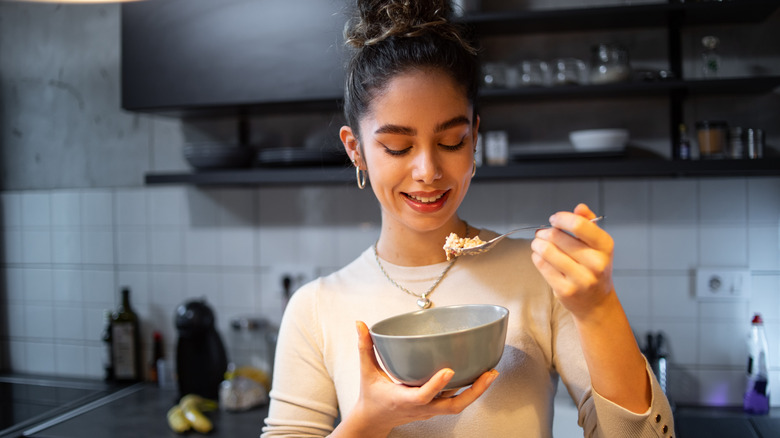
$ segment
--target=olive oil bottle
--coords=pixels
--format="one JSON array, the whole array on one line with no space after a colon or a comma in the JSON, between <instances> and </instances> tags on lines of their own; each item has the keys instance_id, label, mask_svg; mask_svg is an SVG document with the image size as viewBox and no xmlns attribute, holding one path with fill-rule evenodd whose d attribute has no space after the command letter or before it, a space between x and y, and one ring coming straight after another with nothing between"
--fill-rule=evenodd
<instances>
[{"instance_id":1,"label":"olive oil bottle","mask_svg":"<svg viewBox=\"0 0 780 438\"><path fill-rule=\"evenodd\" d=\"M121 291L122 301L116 312L112 315L111 328L111 337L113 372L115 380L121 382L135 382L143 380L143 373L141 357L140 332L139 318L130 305L130 291L129 287L123 287Z\"/></svg>"}]
</instances>

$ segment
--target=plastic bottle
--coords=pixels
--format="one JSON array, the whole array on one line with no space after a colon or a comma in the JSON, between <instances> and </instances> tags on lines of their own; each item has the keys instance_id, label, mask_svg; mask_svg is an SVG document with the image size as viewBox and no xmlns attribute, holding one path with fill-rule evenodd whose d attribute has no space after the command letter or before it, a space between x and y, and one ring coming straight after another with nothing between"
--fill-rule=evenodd
<instances>
[{"instance_id":1,"label":"plastic bottle","mask_svg":"<svg viewBox=\"0 0 780 438\"><path fill-rule=\"evenodd\" d=\"M678 128L679 130L679 143L678 158L681 160L687 160L691 159L691 144L687 134L687 129L685 124L681 123Z\"/></svg>"},{"instance_id":2,"label":"plastic bottle","mask_svg":"<svg viewBox=\"0 0 780 438\"><path fill-rule=\"evenodd\" d=\"M122 297L122 303L112 317L111 329L112 337L112 355L115 380L123 382L136 382L142 380L143 374L141 358L140 332L139 321L130 304L130 289L126 287L121 289Z\"/></svg>"},{"instance_id":3,"label":"plastic bottle","mask_svg":"<svg viewBox=\"0 0 780 438\"><path fill-rule=\"evenodd\" d=\"M751 328L748 347L749 351L749 355L747 367L747 386L743 402L743 407L746 412L753 414L767 414L769 411L769 391L768 372L767 365L768 361L767 356L768 348L763 321L760 314L756 313L753 318Z\"/></svg>"}]
</instances>

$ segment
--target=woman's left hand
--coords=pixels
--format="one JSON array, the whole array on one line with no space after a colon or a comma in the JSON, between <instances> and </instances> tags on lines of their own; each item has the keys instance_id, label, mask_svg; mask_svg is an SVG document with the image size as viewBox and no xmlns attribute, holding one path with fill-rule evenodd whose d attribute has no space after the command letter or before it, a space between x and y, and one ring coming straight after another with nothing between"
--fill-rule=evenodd
<instances>
[{"instance_id":1,"label":"woman's left hand","mask_svg":"<svg viewBox=\"0 0 780 438\"><path fill-rule=\"evenodd\" d=\"M551 286L556 297L575 317L584 318L610 296L614 291L612 272L614 242L611 236L590 220L597 216L584 204L578 204L573 212L558 212L550 217L551 228L537 231L536 236L531 245L533 263Z\"/></svg>"}]
</instances>

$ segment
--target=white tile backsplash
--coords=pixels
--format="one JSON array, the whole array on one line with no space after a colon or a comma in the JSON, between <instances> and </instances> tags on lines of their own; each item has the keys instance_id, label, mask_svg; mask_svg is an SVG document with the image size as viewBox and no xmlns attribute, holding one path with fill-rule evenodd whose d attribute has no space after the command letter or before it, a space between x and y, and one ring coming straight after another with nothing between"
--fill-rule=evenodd
<instances>
[{"instance_id":1,"label":"white tile backsplash","mask_svg":"<svg viewBox=\"0 0 780 438\"><path fill-rule=\"evenodd\" d=\"M603 213L612 223L629 225L640 226L646 229L650 217L649 213L650 203L650 183L645 180L626 180L619 179L606 181L603 185L604 187L604 202L605 208ZM638 237L635 242L641 241Z\"/></svg>"},{"instance_id":2,"label":"white tile backsplash","mask_svg":"<svg viewBox=\"0 0 780 438\"><path fill-rule=\"evenodd\" d=\"M116 233L116 249L117 263L120 265L145 265L149 263L149 241L148 236L145 230L127 230L119 229Z\"/></svg>"},{"instance_id":3,"label":"white tile backsplash","mask_svg":"<svg viewBox=\"0 0 780 438\"><path fill-rule=\"evenodd\" d=\"M29 304L24 306L24 332L27 337L40 340L51 340L54 336L54 315L53 306L49 304Z\"/></svg>"},{"instance_id":4,"label":"white tile backsplash","mask_svg":"<svg viewBox=\"0 0 780 438\"><path fill-rule=\"evenodd\" d=\"M22 213L21 200L22 196L20 193L8 192L0 193L0 220L1 218L3 227L20 227L22 224Z\"/></svg>"},{"instance_id":5,"label":"white tile backsplash","mask_svg":"<svg viewBox=\"0 0 780 438\"><path fill-rule=\"evenodd\" d=\"M112 265L115 263L114 240L114 236L111 230L86 229L81 233L82 255L82 259L83 263L88 264Z\"/></svg>"},{"instance_id":6,"label":"white tile backsplash","mask_svg":"<svg viewBox=\"0 0 780 438\"><path fill-rule=\"evenodd\" d=\"M651 186L650 203L650 219L653 224L671 222L696 223L698 218L697 206L698 188L697 180L672 180L660 179L649 182Z\"/></svg>"},{"instance_id":7,"label":"white tile backsplash","mask_svg":"<svg viewBox=\"0 0 780 438\"><path fill-rule=\"evenodd\" d=\"M55 192L51 194L52 221L52 225L56 227L77 227L81 225L81 207L80 196L78 191L64 190L60 192Z\"/></svg>"},{"instance_id":8,"label":"white tile backsplash","mask_svg":"<svg viewBox=\"0 0 780 438\"><path fill-rule=\"evenodd\" d=\"M0 248L0 261L8 264L21 263L23 262L22 253L23 246L22 241L22 233L16 228L7 227L3 229L2 235L3 243L2 248Z\"/></svg>"},{"instance_id":9,"label":"white tile backsplash","mask_svg":"<svg viewBox=\"0 0 780 438\"><path fill-rule=\"evenodd\" d=\"M776 224L780 223L780 178L768 178L755 178L748 180L748 220L752 223Z\"/></svg>"},{"instance_id":10,"label":"white tile backsplash","mask_svg":"<svg viewBox=\"0 0 780 438\"><path fill-rule=\"evenodd\" d=\"M49 193L43 192L30 192L21 198L22 215L21 216L22 225L26 227L43 227L47 228L51 226L51 199Z\"/></svg>"},{"instance_id":11,"label":"white tile backsplash","mask_svg":"<svg viewBox=\"0 0 780 438\"><path fill-rule=\"evenodd\" d=\"M699 228L699 243L700 265L705 266L726 266L747 267L748 263L748 235L747 230L744 226L740 227L731 225L701 225Z\"/></svg>"},{"instance_id":12,"label":"white tile backsplash","mask_svg":"<svg viewBox=\"0 0 780 438\"><path fill-rule=\"evenodd\" d=\"M740 321L719 321L715 322L701 321L698 328L698 364L704 366L731 366L738 367L746 364L747 352L746 335L750 325Z\"/></svg>"},{"instance_id":13,"label":"white tile backsplash","mask_svg":"<svg viewBox=\"0 0 780 438\"><path fill-rule=\"evenodd\" d=\"M771 225L751 225L747 228L748 238L748 266L753 270L776 270L780 269L780 220L777 224Z\"/></svg>"},{"instance_id":14,"label":"white tile backsplash","mask_svg":"<svg viewBox=\"0 0 780 438\"><path fill-rule=\"evenodd\" d=\"M56 228L51 231L51 254L52 262L56 264L79 264L82 260L82 232L78 229L60 229Z\"/></svg>"},{"instance_id":15,"label":"white tile backsplash","mask_svg":"<svg viewBox=\"0 0 780 438\"><path fill-rule=\"evenodd\" d=\"M54 302L58 304L63 303L83 305L83 292L82 271L74 269L54 269L52 272L52 287Z\"/></svg>"},{"instance_id":16,"label":"white tile backsplash","mask_svg":"<svg viewBox=\"0 0 780 438\"><path fill-rule=\"evenodd\" d=\"M30 303L51 303L54 299L53 275L51 269L42 269L32 268L24 270L24 280L25 302Z\"/></svg>"},{"instance_id":17,"label":"white tile backsplash","mask_svg":"<svg viewBox=\"0 0 780 438\"><path fill-rule=\"evenodd\" d=\"M116 226L121 227L136 226L143 227L148 225L148 204L147 199L148 191L141 189L121 189L116 192L115 197L115 208Z\"/></svg>"},{"instance_id":18,"label":"white tile backsplash","mask_svg":"<svg viewBox=\"0 0 780 438\"><path fill-rule=\"evenodd\" d=\"M145 343L153 330L160 330L170 349L175 343L174 310L186 300L205 298L217 314L220 330L226 330L231 316L257 313L278 324L283 307L281 275L322 275L349 263L379 237L380 212L372 193L351 187L202 189L191 187L173 187L1 192L5 306L9 316L0 340L8 348L11 369L27 372L101 378L103 310L117 308L120 286L131 287L131 302L142 319ZM709 179L649 179L475 183L459 214L473 225L500 231L514 226L546 223L551 213L584 202L608 219L602 224L615 240L614 285L640 343L648 331L665 333L670 351L672 398L678 401L738 404L741 396L746 334L753 311L764 315L774 356L770 355L771 372L780 379L780 178ZM747 299L724 302L698 301L694 295L694 269L703 265L747 267L752 273L753 291Z\"/></svg>"},{"instance_id":19,"label":"white tile backsplash","mask_svg":"<svg viewBox=\"0 0 780 438\"><path fill-rule=\"evenodd\" d=\"M33 341L25 344L25 355L26 371L33 374L56 374L57 370L55 364L55 345L50 342L41 342Z\"/></svg>"},{"instance_id":20,"label":"white tile backsplash","mask_svg":"<svg viewBox=\"0 0 780 438\"><path fill-rule=\"evenodd\" d=\"M78 345L59 344L55 346L56 370L58 375L73 377L86 377L86 347Z\"/></svg>"},{"instance_id":21,"label":"white tile backsplash","mask_svg":"<svg viewBox=\"0 0 780 438\"><path fill-rule=\"evenodd\" d=\"M87 337L84 325L84 309L80 306L57 306L53 309L54 315L54 338L60 340L83 340Z\"/></svg>"},{"instance_id":22,"label":"white tile backsplash","mask_svg":"<svg viewBox=\"0 0 780 438\"><path fill-rule=\"evenodd\" d=\"M92 227L109 227L113 225L113 196L111 192L106 190L88 190L81 193L81 220L83 226Z\"/></svg>"},{"instance_id":23,"label":"white tile backsplash","mask_svg":"<svg viewBox=\"0 0 780 438\"><path fill-rule=\"evenodd\" d=\"M151 243L150 247L151 251L150 259L152 265L182 265L184 260L184 252L183 231L180 229L166 226L160 229L152 229L149 234Z\"/></svg>"},{"instance_id":24,"label":"white tile backsplash","mask_svg":"<svg viewBox=\"0 0 780 438\"><path fill-rule=\"evenodd\" d=\"M28 264L42 264L51 263L52 259L52 242L50 229L26 229L21 233L22 253L22 262Z\"/></svg>"},{"instance_id":25,"label":"white tile backsplash","mask_svg":"<svg viewBox=\"0 0 780 438\"><path fill-rule=\"evenodd\" d=\"M694 268L699 264L698 247L698 228L693 224L650 224L650 268L654 270L689 270Z\"/></svg>"},{"instance_id":26,"label":"white tile backsplash","mask_svg":"<svg viewBox=\"0 0 780 438\"><path fill-rule=\"evenodd\" d=\"M703 179L699 181L699 215L701 224L719 223L744 225L747 219L747 181L739 178L724 178L722 179Z\"/></svg>"},{"instance_id":27,"label":"white tile backsplash","mask_svg":"<svg viewBox=\"0 0 780 438\"><path fill-rule=\"evenodd\" d=\"M253 228L228 228L222 230L218 235L218 241L219 255L218 259L221 266L253 266L256 264L255 259L255 232Z\"/></svg>"}]
</instances>

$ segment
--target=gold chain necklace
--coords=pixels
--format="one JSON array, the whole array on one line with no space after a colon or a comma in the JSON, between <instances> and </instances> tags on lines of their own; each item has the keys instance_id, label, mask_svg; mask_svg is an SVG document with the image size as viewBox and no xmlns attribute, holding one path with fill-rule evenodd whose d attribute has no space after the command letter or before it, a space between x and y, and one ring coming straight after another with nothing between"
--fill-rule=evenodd
<instances>
[{"instance_id":1,"label":"gold chain necklace","mask_svg":"<svg viewBox=\"0 0 780 438\"><path fill-rule=\"evenodd\" d=\"M418 298L416 304L422 309L427 309L433 306L433 302L428 297L434 290L442 280L447 273L452 267L458 258L453 258L431 286L430 286L428 290L421 294L416 294L395 281L388 275L380 261L377 250L377 246L376 242L373 246L374 253L377 264L379 268L384 275L390 282L392 284L408 294ZM466 228L466 237L468 237L470 230L468 223L464 221Z\"/></svg>"}]
</instances>

